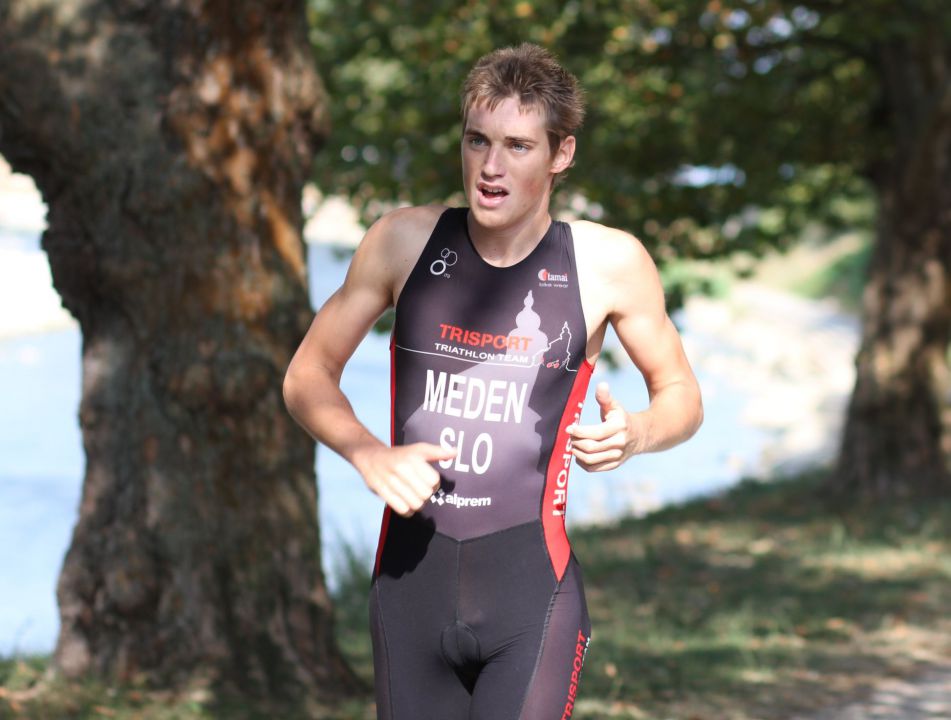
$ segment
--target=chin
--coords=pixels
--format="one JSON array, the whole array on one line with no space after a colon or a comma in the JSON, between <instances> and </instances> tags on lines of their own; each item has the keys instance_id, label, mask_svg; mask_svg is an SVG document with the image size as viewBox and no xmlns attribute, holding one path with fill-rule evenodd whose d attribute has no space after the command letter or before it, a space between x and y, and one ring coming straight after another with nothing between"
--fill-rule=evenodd
<instances>
[{"instance_id":1,"label":"chin","mask_svg":"<svg viewBox=\"0 0 951 720\"><path fill-rule=\"evenodd\" d=\"M490 228L494 228L504 226L508 219L508 215L498 209L488 209L477 206L470 205L470 212L476 223L483 227Z\"/></svg>"}]
</instances>

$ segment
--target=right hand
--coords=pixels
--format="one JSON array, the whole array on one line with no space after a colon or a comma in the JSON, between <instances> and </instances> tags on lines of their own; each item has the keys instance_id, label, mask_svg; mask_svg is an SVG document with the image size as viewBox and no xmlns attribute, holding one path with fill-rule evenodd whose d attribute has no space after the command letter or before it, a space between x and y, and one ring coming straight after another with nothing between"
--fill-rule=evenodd
<instances>
[{"instance_id":1,"label":"right hand","mask_svg":"<svg viewBox=\"0 0 951 720\"><path fill-rule=\"evenodd\" d=\"M453 448L446 448L433 444L420 442L408 445L391 447L383 446L364 451L359 459L354 458L354 464L363 477L368 487L376 494L395 512L404 517L408 517L417 512L439 487L441 474L431 464L438 461L454 459L456 452Z\"/></svg>"}]
</instances>

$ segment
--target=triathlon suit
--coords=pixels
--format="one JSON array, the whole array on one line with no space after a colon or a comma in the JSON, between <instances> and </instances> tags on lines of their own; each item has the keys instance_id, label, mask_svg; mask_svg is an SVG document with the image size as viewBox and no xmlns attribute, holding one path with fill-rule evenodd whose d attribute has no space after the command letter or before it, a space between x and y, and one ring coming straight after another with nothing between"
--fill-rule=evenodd
<instances>
[{"instance_id":1,"label":"triathlon suit","mask_svg":"<svg viewBox=\"0 0 951 720\"><path fill-rule=\"evenodd\" d=\"M592 369L585 356L586 336L570 227L555 221L528 257L510 267L493 267L480 257L467 234L467 208L451 208L443 213L399 296L391 348L392 443L400 445L421 441L455 447L456 458L438 463L442 484L422 509L407 519L385 508L370 600L378 717L384 720L552 720L571 717L590 630L580 570L569 546L564 527L568 472L572 459L566 427L578 419Z\"/></svg>"}]
</instances>

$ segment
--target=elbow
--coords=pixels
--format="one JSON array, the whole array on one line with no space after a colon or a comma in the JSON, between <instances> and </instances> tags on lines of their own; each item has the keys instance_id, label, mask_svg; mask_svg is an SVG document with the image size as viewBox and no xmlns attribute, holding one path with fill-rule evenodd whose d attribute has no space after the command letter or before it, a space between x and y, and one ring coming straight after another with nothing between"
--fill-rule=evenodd
<instances>
[{"instance_id":1,"label":"elbow","mask_svg":"<svg viewBox=\"0 0 951 720\"><path fill-rule=\"evenodd\" d=\"M693 422L691 427L690 436L693 436L699 430L703 423L704 419L704 411L701 392L698 384L697 383L695 397Z\"/></svg>"},{"instance_id":2,"label":"elbow","mask_svg":"<svg viewBox=\"0 0 951 720\"><path fill-rule=\"evenodd\" d=\"M297 397L297 387L298 385L296 377L293 371L293 364L291 364L285 373L282 386L282 393L285 406L289 413L294 417L294 409Z\"/></svg>"}]
</instances>

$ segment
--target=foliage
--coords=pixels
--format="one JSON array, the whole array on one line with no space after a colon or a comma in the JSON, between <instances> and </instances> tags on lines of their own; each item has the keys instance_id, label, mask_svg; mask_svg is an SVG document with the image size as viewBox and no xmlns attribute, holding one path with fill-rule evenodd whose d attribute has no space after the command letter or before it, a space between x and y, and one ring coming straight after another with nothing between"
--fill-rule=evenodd
<instances>
[{"instance_id":1,"label":"foliage","mask_svg":"<svg viewBox=\"0 0 951 720\"><path fill-rule=\"evenodd\" d=\"M768 247L787 247L806 222L819 220L833 227L871 225L871 212L855 217L842 212L841 199L870 196L866 177L891 150L878 111L881 100L870 47L897 34L917 32L939 6L932 0L910 3L764 0L555 0L433 3L309 0L311 37L318 64L333 99L333 130L329 146L319 159L318 183L325 191L350 195L368 223L394 203L460 202L458 87L476 58L495 47L530 40L551 48L580 79L588 94L589 116L579 136L578 160L557 197L560 208L633 231L661 262L673 257L712 257L738 251L760 254Z\"/></svg>"}]
</instances>

